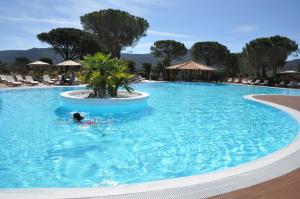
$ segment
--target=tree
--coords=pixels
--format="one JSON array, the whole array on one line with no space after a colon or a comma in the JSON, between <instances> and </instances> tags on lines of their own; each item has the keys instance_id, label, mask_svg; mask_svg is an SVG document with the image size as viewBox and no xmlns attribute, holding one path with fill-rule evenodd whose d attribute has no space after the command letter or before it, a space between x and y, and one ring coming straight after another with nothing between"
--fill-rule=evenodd
<instances>
[{"instance_id":1,"label":"tree","mask_svg":"<svg viewBox=\"0 0 300 199\"><path fill-rule=\"evenodd\" d=\"M117 96L118 87L123 86L128 92L132 92L133 90L129 85L129 79L133 76L126 72L128 69L125 61L115 58L111 58L110 55L106 55L102 53L97 53L93 56L89 55L85 56L82 62L83 66L83 73L82 78L83 82L88 84L90 88L92 88L96 97L103 98L109 96L113 97Z\"/></svg>"},{"instance_id":2,"label":"tree","mask_svg":"<svg viewBox=\"0 0 300 199\"><path fill-rule=\"evenodd\" d=\"M92 34L85 32L86 33L82 35L80 42L81 51L80 58L83 58L84 55L89 55L87 54L93 55L98 52L104 52L103 47L99 44L97 42L95 38Z\"/></svg>"},{"instance_id":3,"label":"tree","mask_svg":"<svg viewBox=\"0 0 300 199\"><path fill-rule=\"evenodd\" d=\"M135 67L136 63L135 62L131 60L127 60L128 72L130 73L134 73L135 71Z\"/></svg>"},{"instance_id":4,"label":"tree","mask_svg":"<svg viewBox=\"0 0 300 199\"><path fill-rule=\"evenodd\" d=\"M43 57L38 60L41 61L42 61L47 63L51 65L53 64L53 60L51 58L45 57Z\"/></svg>"},{"instance_id":5,"label":"tree","mask_svg":"<svg viewBox=\"0 0 300 199\"><path fill-rule=\"evenodd\" d=\"M2 62L2 60L0 60L0 72L4 72L5 70L5 68L3 67L5 67L7 63L6 62Z\"/></svg>"},{"instance_id":6,"label":"tree","mask_svg":"<svg viewBox=\"0 0 300 199\"><path fill-rule=\"evenodd\" d=\"M277 68L285 65L285 62L289 55L295 52L299 53L298 52L298 46L296 42L286 37L285 37L277 35L275 36L270 37L271 46L271 50L270 55L271 56L270 61L272 62L271 65L272 65L273 77L276 77L277 72Z\"/></svg>"},{"instance_id":7,"label":"tree","mask_svg":"<svg viewBox=\"0 0 300 199\"><path fill-rule=\"evenodd\" d=\"M162 63L164 67L170 66L172 60L182 56L186 55L187 51L187 50L184 44L183 43L172 40L161 40L154 42L153 46L151 46L151 52L155 57L162 58Z\"/></svg>"},{"instance_id":8,"label":"tree","mask_svg":"<svg viewBox=\"0 0 300 199\"><path fill-rule=\"evenodd\" d=\"M127 12L118 10L110 9L92 12L80 17L82 26L84 30L89 32L93 34L98 42L104 49L106 53L110 53L114 57L120 58L120 53L124 48L129 46L133 46L137 43L140 38L146 35L146 31L149 26L148 22L143 18L132 15Z\"/></svg>"},{"instance_id":9,"label":"tree","mask_svg":"<svg viewBox=\"0 0 300 199\"><path fill-rule=\"evenodd\" d=\"M270 62L271 44L269 38L258 38L247 43L245 47L243 48L243 52L244 56L246 56L250 65L256 68L256 76L259 77L266 77L266 69ZM261 69L261 74L260 72Z\"/></svg>"},{"instance_id":10,"label":"tree","mask_svg":"<svg viewBox=\"0 0 300 199\"><path fill-rule=\"evenodd\" d=\"M232 76L236 76L239 72L239 60L241 55L239 54L241 53L229 53L226 58L225 62L225 66L229 72Z\"/></svg>"},{"instance_id":11,"label":"tree","mask_svg":"<svg viewBox=\"0 0 300 199\"><path fill-rule=\"evenodd\" d=\"M21 71L22 75L23 74L26 72L27 68L27 64L29 64L31 62L30 59L29 59L26 57L17 57L16 56L15 61L13 64L14 68L18 71Z\"/></svg>"},{"instance_id":12,"label":"tree","mask_svg":"<svg viewBox=\"0 0 300 199\"><path fill-rule=\"evenodd\" d=\"M150 79L152 77L150 76L151 72L152 64L150 63L143 63L142 65L145 71L146 77L146 79Z\"/></svg>"},{"instance_id":13,"label":"tree","mask_svg":"<svg viewBox=\"0 0 300 199\"><path fill-rule=\"evenodd\" d=\"M85 32L79 29L71 28L58 28L56 29L52 29L51 31L38 34L37 37L40 41L45 42L52 46L54 50L60 54L63 58L65 60L74 60L81 57L86 54L89 54L92 48L92 52L94 53L100 49L99 45L96 42L93 38L92 35Z\"/></svg>"},{"instance_id":14,"label":"tree","mask_svg":"<svg viewBox=\"0 0 300 199\"><path fill-rule=\"evenodd\" d=\"M230 53L226 46L223 45L217 42L198 42L192 45L191 51L192 57L197 61L205 61L205 62L207 66L211 66L219 62L224 62L228 54Z\"/></svg>"},{"instance_id":15,"label":"tree","mask_svg":"<svg viewBox=\"0 0 300 199\"><path fill-rule=\"evenodd\" d=\"M266 78L266 72L268 69L272 70L273 77L276 77L277 68L284 65L286 60L288 56L294 52L298 53L298 46L295 41L290 40L289 38L276 35L277 36L258 38L251 41L245 46L243 50L243 54L247 56L250 64L256 67L256 73L259 78L260 74L259 72L261 69L261 76Z\"/></svg>"}]
</instances>

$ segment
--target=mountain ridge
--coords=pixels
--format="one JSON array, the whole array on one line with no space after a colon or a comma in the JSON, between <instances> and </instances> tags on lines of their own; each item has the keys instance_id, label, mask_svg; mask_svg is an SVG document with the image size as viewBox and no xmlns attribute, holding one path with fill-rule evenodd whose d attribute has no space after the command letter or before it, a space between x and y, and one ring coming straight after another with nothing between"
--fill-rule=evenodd
<instances>
[{"instance_id":1,"label":"mountain ridge","mask_svg":"<svg viewBox=\"0 0 300 199\"><path fill-rule=\"evenodd\" d=\"M63 60L59 54L55 52L52 48L30 48L32 49L24 50L4 50L0 51L0 60L3 62L9 63L13 63L16 57L26 57L30 59L31 61L35 61L43 57L47 57L52 59L54 64L56 64L62 61L64 61ZM142 63L146 62L154 64L156 64L158 60L151 54L150 53L144 54L121 53L121 58L128 60L134 61L136 64L136 69L138 70L142 69ZM294 59L286 62L284 69L289 70L299 70L300 68L300 59ZM187 55L184 56L172 62L172 63L176 63L185 61L193 59L192 58L190 52L188 51Z\"/></svg>"}]
</instances>

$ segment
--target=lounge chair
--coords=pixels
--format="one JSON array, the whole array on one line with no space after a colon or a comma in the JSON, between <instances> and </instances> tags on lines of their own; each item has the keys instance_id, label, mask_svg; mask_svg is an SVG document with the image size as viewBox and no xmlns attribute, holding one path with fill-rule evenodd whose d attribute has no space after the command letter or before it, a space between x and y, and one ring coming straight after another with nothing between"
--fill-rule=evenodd
<instances>
[{"instance_id":1,"label":"lounge chair","mask_svg":"<svg viewBox=\"0 0 300 199\"><path fill-rule=\"evenodd\" d=\"M48 76L50 75L43 75L43 79L44 83L48 84L48 85L53 84L56 82L52 81L50 77Z\"/></svg>"},{"instance_id":2,"label":"lounge chair","mask_svg":"<svg viewBox=\"0 0 300 199\"><path fill-rule=\"evenodd\" d=\"M31 85L37 85L40 83L38 81L34 81L32 77L33 76L25 76L25 79L26 83L27 83Z\"/></svg>"},{"instance_id":3,"label":"lounge chair","mask_svg":"<svg viewBox=\"0 0 300 199\"><path fill-rule=\"evenodd\" d=\"M240 79L239 78L235 78L233 82L234 83L240 83Z\"/></svg>"},{"instance_id":4,"label":"lounge chair","mask_svg":"<svg viewBox=\"0 0 300 199\"><path fill-rule=\"evenodd\" d=\"M254 80L253 79L249 79L247 83L247 84L251 84Z\"/></svg>"},{"instance_id":5,"label":"lounge chair","mask_svg":"<svg viewBox=\"0 0 300 199\"><path fill-rule=\"evenodd\" d=\"M232 77L231 79L230 77L227 81L227 83L232 83L233 81Z\"/></svg>"},{"instance_id":6,"label":"lounge chair","mask_svg":"<svg viewBox=\"0 0 300 199\"><path fill-rule=\"evenodd\" d=\"M292 81L288 83L287 86L288 87L296 87L298 84L298 82L294 81Z\"/></svg>"},{"instance_id":7,"label":"lounge chair","mask_svg":"<svg viewBox=\"0 0 300 199\"><path fill-rule=\"evenodd\" d=\"M248 81L250 80L246 79L242 79L241 83L244 84L248 84Z\"/></svg>"},{"instance_id":8,"label":"lounge chair","mask_svg":"<svg viewBox=\"0 0 300 199\"><path fill-rule=\"evenodd\" d=\"M55 85L63 85L64 83L62 80L62 75L57 75L58 78L56 79L51 79L51 81L53 81Z\"/></svg>"},{"instance_id":9,"label":"lounge chair","mask_svg":"<svg viewBox=\"0 0 300 199\"><path fill-rule=\"evenodd\" d=\"M6 79L7 83L5 84L15 86L20 86L23 84L20 82L15 81L14 77L12 76L6 76Z\"/></svg>"},{"instance_id":10,"label":"lounge chair","mask_svg":"<svg viewBox=\"0 0 300 199\"><path fill-rule=\"evenodd\" d=\"M300 86L300 82L298 82L296 86L295 87L295 88L299 88Z\"/></svg>"},{"instance_id":11,"label":"lounge chair","mask_svg":"<svg viewBox=\"0 0 300 199\"><path fill-rule=\"evenodd\" d=\"M147 79L145 78L144 78L140 75L138 75L138 81L142 81Z\"/></svg>"},{"instance_id":12,"label":"lounge chair","mask_svg":"<svg viewBox=\"0 0 300 199\"><path fill-rule=\"evenodd\" d=\"M17 81L20 82L26 83L26 80L24 79L23 78L21 75L17 75L15 76Z\"/></svg>"},{"instance_id":13,"label":"lounge chair","mask_svg":"<svg viewBox=\"0 0 300 199\"><path fill-rule=\"evenodd\" d=\"M280 81L280 83L279 84L275 84L274 86L281 87L285 87L286 83L285 81Z\"/></svg>"},{"instance_id":14,"label":"lounge chair","mask_svg":"<svg viewBox=\"0 0 300 199\"><path fill-rule=\"evenodd\" d=\"M264 82L258 84L260 85L267 86L269 84L269 80L264 80Z\"/></svg>"},{"instance_id":15,"label":"lounge chair","mask_svg":"<svg viewBox=\"0 0 300 199\"><path fill-rule=\"evenodd\" d=\"M259 80L254 81L256 82L251 82L250 85L255 85L259 84L261 80L257 79Z\"/></svg>"},{"instance_id":16,"label":"lounge chair","mask_svg":"<svg viewBox=\"0 0 300 199\"><path fill-rule=\"evenodd\" d=\"M5 83L3 84L7 83L6 75L0 75L0 79L1 83Z\"/></svg>"}]
</instances>

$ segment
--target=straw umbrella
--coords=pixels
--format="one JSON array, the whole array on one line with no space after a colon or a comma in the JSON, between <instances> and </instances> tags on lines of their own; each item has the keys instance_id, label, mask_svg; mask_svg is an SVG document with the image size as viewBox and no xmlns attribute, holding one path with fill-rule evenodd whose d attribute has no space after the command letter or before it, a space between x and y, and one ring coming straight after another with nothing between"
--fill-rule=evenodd
<instances>
[{"instance_id":1,"label":"straw umbrella","mask_svg":"<svg viewBox=\"0 0 300 199\"><path fill-rule=\"evenodd\" d=\"M67 61L62 62L58 64L57 65L57 66L61 66L66 68L65 72L67 73L70 66L71 67L77 67L81 66L81 64L77 62L71 60L67 60Z\"/></svg>"},{"instance_id":2,"label":"straw umbrella","mask_svg":"<svg viewBox=\"0 0 300 199\"><path fill-rule=\"evenodd\" d=\"M193 77L195 77L203 75L206 80L208 80L209 76L210 73L216 70L214 68L201 64L197 63L193 61L189 61L167 67L166 66L166 70L170 71L170 75L174 77L175 76L177 76L177 73L181 74L184 80L186 78L190 79Z\"/></svg>"},{"instance_id":3,"label":"straw umbrella","mask_svg":"<svg viewBox=\"0 0 300 199\"><path fill-rule=\"evenodd\" d=\"M278 71L277 76L279 76L280 79L284 79L290 81L292 79L300 79L300 72L292 70L288 70L280 72L279 73Z\"/></svg>"},{"instance_id":4,"label":"straw umbrella","mask_svg":"<svg viewBox=\"0 0 300 199\"><path fill-rule=\"evenodd\" d=\"M41 68L44 68L50 66L50 64L42 61L37 61L27 64L29 66L35 69L37 68L38 73L41 74Z\"/></svg>"}]
</instances>

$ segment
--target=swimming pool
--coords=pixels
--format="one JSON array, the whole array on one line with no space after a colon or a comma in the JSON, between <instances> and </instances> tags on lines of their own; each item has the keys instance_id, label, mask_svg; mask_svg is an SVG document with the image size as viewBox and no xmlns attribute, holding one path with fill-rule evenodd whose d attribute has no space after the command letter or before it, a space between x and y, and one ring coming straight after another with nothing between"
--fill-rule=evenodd
<instances>
[{"instance_id":1,"label":"swimming pool","mask_svg":"<svg viewBox=\"0 0 300 199\"><path fill-rule=\"evenodd\" d=\"M285 113L274 108L242 99L244 95L253 94L276 94L299 95L300 91L294 90L250 86L195 83L143 83L134 85L135 90L149 92L148 107L136 112L97 115L86 113L86 119L96 121L95 125L80 125L75 123L70 119L72 114L63 108L59 93L63 91L72 90L77 88L28 89L0 91L0 187L5 188L40 187L75 187L110 186L121 184L137 183L206 173L239 165L257 159L275 151L289 144L295 137L299 130L299 126L294 119Z\"/></svg>"}]
</instances>

